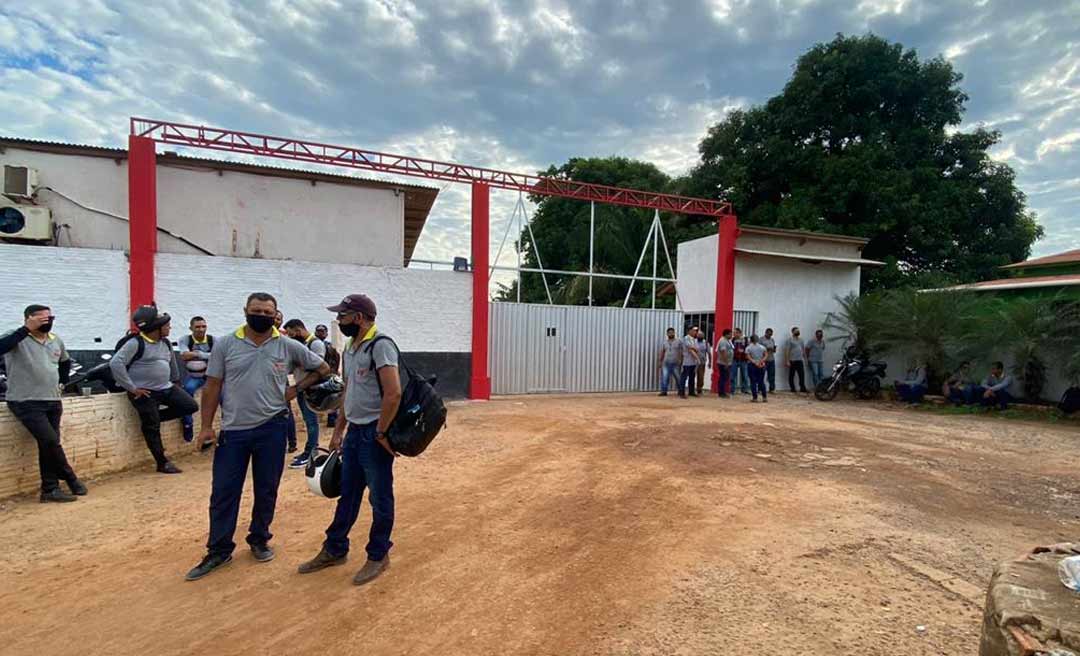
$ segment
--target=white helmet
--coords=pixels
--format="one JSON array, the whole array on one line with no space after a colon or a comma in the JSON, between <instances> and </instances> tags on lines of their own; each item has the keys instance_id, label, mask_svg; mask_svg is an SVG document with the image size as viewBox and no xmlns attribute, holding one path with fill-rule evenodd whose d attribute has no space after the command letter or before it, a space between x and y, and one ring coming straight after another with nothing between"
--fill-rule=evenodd
<instances>
[{"instance_id":1,"label":"white helmet","mask_svg":"<svg viewBox=\"0 0 1080 656\"><path fill-rule=\"evenodd\" d=\"M341 495L341 463L339 453L318 447L312 454L305 468L305 475L309 487L316 495L327 498L335 498Z\"/></svg>"}]
</instances>

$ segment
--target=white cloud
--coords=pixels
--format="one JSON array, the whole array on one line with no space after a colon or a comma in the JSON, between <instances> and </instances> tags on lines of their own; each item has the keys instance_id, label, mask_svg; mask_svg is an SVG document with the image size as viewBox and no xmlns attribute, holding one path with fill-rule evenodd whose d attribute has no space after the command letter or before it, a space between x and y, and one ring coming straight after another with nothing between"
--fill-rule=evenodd
<instances>
[{"instance_id":1,"label":"white cloud","mask_svg":"<svg viewBox=\"0 0 1080 656\"><path fill-rule=\"evenodd\" d=\"M1073 131L1043 141L1039 146L1037 152L1038 157L1041 159L1048 154L1056 151L1061 152L1071 152L1077 142L1080 142L1080 131Z\"/></svg>"}]
</instances>

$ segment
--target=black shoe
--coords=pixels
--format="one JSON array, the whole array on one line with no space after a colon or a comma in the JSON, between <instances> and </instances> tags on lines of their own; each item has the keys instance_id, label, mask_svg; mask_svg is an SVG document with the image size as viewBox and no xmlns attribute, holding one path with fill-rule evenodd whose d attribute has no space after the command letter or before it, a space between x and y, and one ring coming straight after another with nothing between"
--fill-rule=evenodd
<instances>
[{"instance_id":1,"label":"black shoe","mask_svg":"<svg viewBox=\"0 0 1080 656\"><path fill-rule=\"evenodd\" d=\"M669 396L667 392L662 392L658 394L658 396L663 397Z\"/></svg>"},{"instance_id":2,"label":"black shoe","mask_svg":"<svg viewBox=\"0 0 1080 656\"><path fill-rule=\"evenodd\" d=\"M324 547L317 555L314 559L301 564L298 568L298 573L303 574L315 572L325 568L344 564L347 559L347 555L335 556L326 551Z\"/></svg>"},{"instance_id":3,"label":"black shoe","mask_svg":"<svg viewBox=\"0 0 1080 656\"><path fill-rule=\"evenodd\" d=\"M310 459L310 453L304 452L297 456L288 464L288 468L293 469L304 469L307 465Z\"/></svg>"},{"instance_id":4,"label":"black shoe","mask_svg":"<svg viewBox=\"0 0 1080 656\"><path fill-rule=\"evenodd\" d=\"M58 487L50 491L41 493L40 498L40 503L58 502L56 503L72 502L76 501L78 497L67 493Z\"/></svg>"},{"instance_id":5,"label":"black shoe","mask_svg":"<svg viewBox=\"0 0 1080 656\"><path fill-rule=\"evenodd\" d=\"M250 546L251 552L256 561L261 562L268 562L274 559L275 554L272 548L265 544L252 544Z\"/></svg>"},{"instance_id":6,"label":"black shoe","mask_svg":"<svg viewBox=\"0 0 1080 656\"><path fill-rule=\"evenodd\" d=\"M75 479L67 483L72 493L77 496L85 496L88 492L87 488L79 479Z\"/></svg>"},{"instance_id":7,"label":"black shoe","mask_svg":"<svg viewBox=\"0 0 1080 656\"><path fill-rule=\"evenodd\" d=\"M193 426L188 426L184 425L183 428L183 437L184 441L188 443L192 442L194 437Z\"/></svg>"},{"instance_id":8,"label":"black shoe","mask_svg":"<svg viewBox=\"0 0 1080 656\"><path fill-rule=\"evenodd\" d=\"M682 399L686 399L687 397L685 393L681 393L677 396Z\"/></svg>"},{"instance_id":9,"label":"black shoe","mask_svg":"<svg viewBox=\"0 0 1080 656\"><path fill-rule=\"evenodd\" d=\"M169 474L177 474L182 473L182 470L176 466L170 461L165 462L157 466L156 470L158 473Z\"/></svg>"},{"instance_id":10,"label":"black shoe","mask_svg":"<svg viewBox=\"0 0 1080 656\"><path fill-rule=\"evenodd\" d=\"M188 572L184 579L188 581L194 581L203 578L217 569L226 565L232 561L232 554L207 554L202 561Z\"/></svg>"}]
</instances>

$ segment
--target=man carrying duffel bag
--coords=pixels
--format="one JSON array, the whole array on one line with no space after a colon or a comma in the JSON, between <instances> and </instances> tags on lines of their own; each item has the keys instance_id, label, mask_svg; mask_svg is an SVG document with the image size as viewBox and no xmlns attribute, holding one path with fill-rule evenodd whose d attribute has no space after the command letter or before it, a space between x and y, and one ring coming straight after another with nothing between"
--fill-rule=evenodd
<instances>
[{"instance_id":1,"label":"man carrying duffel bag","mask_svg":"<svg viewBox=\"0 0 1080 656\"><path fill-rule=\"evenodd\" d=\"M404 386L399 371L400 355L393 340L379 332L375 324L376 306L368 296L354 293L328 309L337 314L340 329L349 339L344 350L342 376L345 386L344 399L330 444L330 450L341 450L341 494L321 551L315 558L299 566L299 572L305 574L344 563L350 548L349 533L358 516L365 487L372 507L372 523L366 548L367 560L352 581L360 586L380 576L389 566L389 551L393 544L390 538L394 521L393 465L397 452L415 456L424 449L445 422L445 409L428 382L417 378L405 367L408 376Z\"/></svg>"}]
</instances>

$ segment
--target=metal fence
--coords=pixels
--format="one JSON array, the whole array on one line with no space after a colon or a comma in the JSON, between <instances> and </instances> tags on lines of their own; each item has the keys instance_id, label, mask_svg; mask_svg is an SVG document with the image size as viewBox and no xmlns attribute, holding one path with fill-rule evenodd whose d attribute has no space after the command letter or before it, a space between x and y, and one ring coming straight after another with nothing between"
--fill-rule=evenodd
<instances>
[{"instance_id":1,"label":"metal fence","mask_svg":"<svg viewBox=\"0 0 1080 656\"><path fill-rule=\"evenodd\" d=\"M514 394L560 392L626 392L656 390L660 384L657 363L659 348L668 327L679 329L683 322L683 313L673 310L629 309L601 307L541 305L496 302L490 305L490 342L489 361L493 394Z\"/></svg>"}]
</instances>

